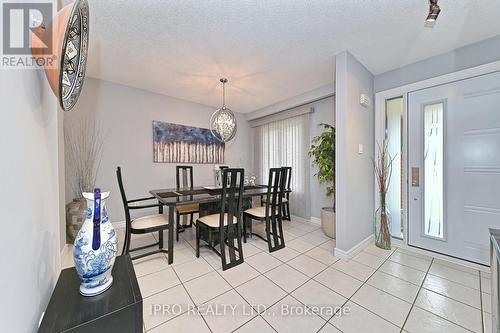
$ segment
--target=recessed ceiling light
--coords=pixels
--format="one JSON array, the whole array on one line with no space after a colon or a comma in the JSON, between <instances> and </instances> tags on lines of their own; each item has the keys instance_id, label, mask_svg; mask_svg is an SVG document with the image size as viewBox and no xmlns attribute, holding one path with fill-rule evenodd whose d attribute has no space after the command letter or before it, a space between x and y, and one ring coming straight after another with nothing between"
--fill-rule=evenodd
<instances>
[{"instance_id":1,"label":"recessed ceiling light","mask_svg":"<svg viewBox=\"0 0 500 333\"><path fill-rule=\"evenodd\" d=\"M430 4L429 13L426 20L428 22L434 22L436 21L441 10L438 4L437 3L438 0L430 0Z\"/></svg>"}]
</instances>

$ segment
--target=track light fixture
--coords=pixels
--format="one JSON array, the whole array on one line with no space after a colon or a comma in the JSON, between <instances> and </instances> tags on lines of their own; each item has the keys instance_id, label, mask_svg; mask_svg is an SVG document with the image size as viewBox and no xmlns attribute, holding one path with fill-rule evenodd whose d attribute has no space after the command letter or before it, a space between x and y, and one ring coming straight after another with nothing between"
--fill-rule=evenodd
<instances>
[{"instance_id":1,"label":"track light fixture","mask_svg":"<svg viewBox=\"0 0 500 333\"><path fill-rule=\"evenodd\" d=\"M439 1L437 0L430 0L430 4L429 13L426 20L428 22L434 22L436 21L441 10L437 2Z\"/></svg>"}]
</instances>

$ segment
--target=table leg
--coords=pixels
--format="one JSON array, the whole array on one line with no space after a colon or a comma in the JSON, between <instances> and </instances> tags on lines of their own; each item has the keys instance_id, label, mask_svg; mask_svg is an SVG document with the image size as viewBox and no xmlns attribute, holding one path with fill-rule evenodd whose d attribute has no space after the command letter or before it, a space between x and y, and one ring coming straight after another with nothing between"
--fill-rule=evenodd
<instances>
[{"instance_id":1,"label":"table leg","mask_svg":"<svg viewBox=\"0 0 500 333\"><path fill-rule=\"evenodd\" d=\"M175 207L173 206L169 206L168 209L169 210L168 215L168 219L169 223L168 228L168 263L169 265L173 263L174 253L174 225L177 221L174 220L174 211Z\"/></svg>"}]
</instances>

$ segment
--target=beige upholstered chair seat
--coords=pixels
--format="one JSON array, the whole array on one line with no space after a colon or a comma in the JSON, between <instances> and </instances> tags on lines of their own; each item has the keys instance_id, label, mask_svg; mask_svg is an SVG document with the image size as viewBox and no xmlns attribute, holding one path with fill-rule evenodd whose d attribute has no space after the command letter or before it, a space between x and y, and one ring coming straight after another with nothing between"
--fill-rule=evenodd
<instances>
[{"instance_id":1,"label":"beige upholstered chair seat","mask_svg":"<svg viewBox=\"0 0 500 333\"><path fill-rule=\"evenodd\" d=\"M199 204L190 204L188 205L178 206L177 209L178 212L182 214L193 213L195 213L199 211Z\"/></svg>"},{"instance_id":2,"label":"beige upholstered chair seat","mask_svg":"<svg viewBox=\"0 0 500 333\"><path fill-rule=\"evenodd\" d=\"M131 225L132 229L146 229L156 227L163 225L168 225L168 218L166 215L162 214L157 214L153 215L142 217L135 219L131 222Z\"/></svg>"},{"instance_id":3,"label":"beige upholstered chair seat","mask_svg":"<svg viewBox=\"0 0 500 333\"><path fill-rule=\"evenodd\" d=\"M265 218L266 214L265 213L265 206L259 206L261 207L256 207L245 210L245 212L243 213L250 215L260 218ZM277 209L276 212L277 215L279 213Z\"/></svg>"},{"instance_id":4,"label":"beige upholstered chair seat","mask_svg":"<svg viewBox=\"0 0 500 333\"><path fill-rule=\"evenodd\" d=\"M214 228L218 228L220 225L220 221L219 223L220 218L220 214L213 214L205 216L199 218L198 221L208 226ZM226 226L228 223L228 215L226 212L224 215L224 225ZM237 224L237 218L233 216L233 223Z\"/></svg>"},{"instance_id":5,"label":"beige upholstered chair seat","mask_svg":"<svg viewBox=\"0 0 500 333\"><path fill-rule=\"evenodd\" d=\"M288 199L284 198L282 198L282 203L287 203L288 201ZM267 197L263 197L262 200L263 203L267 202Z\"/></svg>"}]
</instances>

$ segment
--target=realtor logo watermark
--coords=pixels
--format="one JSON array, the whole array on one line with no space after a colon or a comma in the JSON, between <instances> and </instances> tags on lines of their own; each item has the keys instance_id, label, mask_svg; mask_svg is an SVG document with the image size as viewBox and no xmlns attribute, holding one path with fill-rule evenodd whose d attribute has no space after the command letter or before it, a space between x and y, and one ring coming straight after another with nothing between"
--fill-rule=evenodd
<instances>
[{"instance_id":1,"label":"realtor logo watermark","mask_svg":"<svg viewBox=\"0 0 500 333\"><path fill-rule=\"evenodd\" d=\"M0 68L5 69L38 68L40 66L51 67L56 65L53 47L53 35L49 27L45 26L46 22L51 22L55 14L55 6L51 0L31 0L27 1L19 0L0 0L1 31L1 51ZM33 33L37 31L43 34L43 40Z\"/></svg>"}]
</instances>

